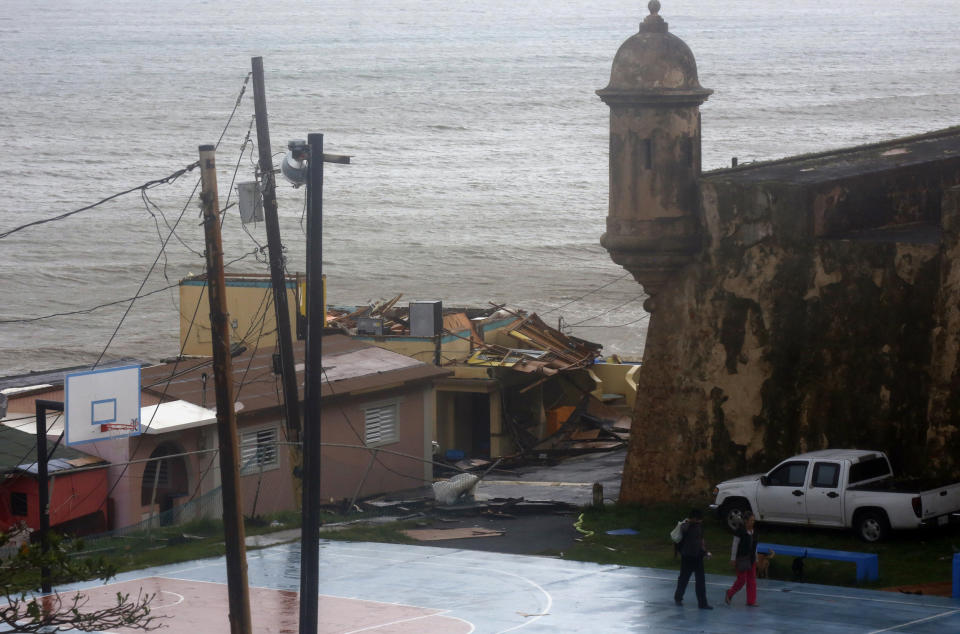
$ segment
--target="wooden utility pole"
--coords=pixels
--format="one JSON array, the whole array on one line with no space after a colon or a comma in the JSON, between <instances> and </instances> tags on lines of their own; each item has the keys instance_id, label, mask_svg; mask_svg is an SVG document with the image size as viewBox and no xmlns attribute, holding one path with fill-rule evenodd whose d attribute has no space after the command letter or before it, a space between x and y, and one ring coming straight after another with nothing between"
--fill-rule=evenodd
<instances>
[{"instance_id":1,"label":"wooden utility pole","mask_svg":"<svg viewBox=\"0 0 960 634\"><path fill-rule=\"evenodd\" d=\"M257 140L265 225L267 237L281 367L283 391L287 418L287 440L292 443L299 443L301 430L298 387L296 376L287 300L284 258L280 236L275 178L269 132L265 92L263 62L261 57L253 57L252 63L255 115L257 131ZM299 452L292 456L293 468L299 467L300 460Z\"/></svg>"},{"instance_id":2,"label":"wooden utility pole","mask_svg":"<svg viewBox=\"0 0 960 634\"><path fill-rule=\"evenodd\" d=\"M230 626L231 634L252 634L245 549L245 535L239 486L239 447L237 427L233 406L232 359L230 353L228 317L225 290L222 243L220 233L219 212L214 145L201 145L199 149L201 173L203 214L206 248L208 290L213 351L220 461L223 491L223 519L225 532Z\"/></svg>"}]
</instances>

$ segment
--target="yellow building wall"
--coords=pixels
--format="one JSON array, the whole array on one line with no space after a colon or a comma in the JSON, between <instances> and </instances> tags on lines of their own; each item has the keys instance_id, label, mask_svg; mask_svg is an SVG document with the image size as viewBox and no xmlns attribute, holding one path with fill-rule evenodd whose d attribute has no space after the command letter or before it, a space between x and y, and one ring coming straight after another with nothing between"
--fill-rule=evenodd
<instances>
[{"instance_id":1,"label":"yellow building wall","mask_svg":"<svg viewBox=\"0 0 960 634\"><path fill-rule=\"evenodd\" d=\"M425 363L433 363L435 356L436 345L434 341L425 337L391 336L356 336L355 339L416 359ZM453 360L462 360L470 356L471 350L468 332L458 333L461 337L443 336L441 343L441 359L445 362Z\"/></svg>"},{"instance_id":2,"label":"yellow building wall","mask_svg":"<svg viewBox=\"0 0 960 634\"><path fill-rule=\"evenodd\" d=\"M590 366L589 371L596 384L593 394L599 399L604 394L623 394L626 404L632 410L635 404L637 392L637 385L636 378L641 366L634 364L621 364L603 363Z\"/></svg>"},{"instance_id":3,"label":"yellow building wall","mask_svg":"<svg viewBox=\"0 0 960 634\"><path fill-rule=\"evenodd\" d=\"M226 279L226 295L231 344L243 343L248 349L272 347L276 344L276 322L270 276L231 276ZM188 278L180 282L179 290L180 302L180 338L183 354L208 356L212 355L212 342L209 315L209 301L205 280ZM295 336L297 312L300 307L298 296L305 296L305 282L301 283L301 293L297 293L295 278L287 278L287 299L290 316L290 327Z\"/></svg>"}]
</instances>

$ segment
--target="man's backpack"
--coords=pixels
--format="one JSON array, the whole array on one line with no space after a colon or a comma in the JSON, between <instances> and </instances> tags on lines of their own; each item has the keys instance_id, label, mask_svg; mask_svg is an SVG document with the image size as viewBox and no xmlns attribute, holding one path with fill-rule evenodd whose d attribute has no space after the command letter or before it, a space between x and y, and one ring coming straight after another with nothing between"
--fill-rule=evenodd
<instances>
[{"instance_id":1,"label":"man's backpack","mask_svg":"<svg viewBox=\"0 0 960 634\"><path fill-rule=\"evenodd\" d=\"M683 537L683 533L682 528L684 522L680 520L672 531L671 529L670 537L674 544L679 544Z\"/></svg>"}]
</instances>

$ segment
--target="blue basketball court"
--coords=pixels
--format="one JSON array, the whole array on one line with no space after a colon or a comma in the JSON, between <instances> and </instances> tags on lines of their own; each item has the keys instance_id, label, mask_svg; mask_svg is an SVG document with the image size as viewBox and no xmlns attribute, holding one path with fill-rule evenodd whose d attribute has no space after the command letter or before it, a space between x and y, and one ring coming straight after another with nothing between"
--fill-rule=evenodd
<instances>
[{"instance_id":1,"label":"blue basketball court","mask_svg":"<svg viewBox=\"0 0 960 634\"><path fill-rule=\"evenodd\" d=\"M723 604L723 594L733 577L707 575L708 594L715 610L698 610L691 582L683 608L673 605L675 571L573 562L550 558L409 545L321 541L319 631L326 633L528 633L587 632L591 633L646 632L816 632L820 634L855 632L892 632L929 633L960 632L960 600L759 579L758 608L746 608L742 591L729 608ZM153 613L165 616L163 633L190 634L228 632L225 558L220 557L122 574L109 585L83 584L93 603L111 599L118 590L136 593L138 588L157 593ZM248 551L251 609L257 633L297 632L297 591L299 587L299 542Z\"/></svg>"}]
</instances>

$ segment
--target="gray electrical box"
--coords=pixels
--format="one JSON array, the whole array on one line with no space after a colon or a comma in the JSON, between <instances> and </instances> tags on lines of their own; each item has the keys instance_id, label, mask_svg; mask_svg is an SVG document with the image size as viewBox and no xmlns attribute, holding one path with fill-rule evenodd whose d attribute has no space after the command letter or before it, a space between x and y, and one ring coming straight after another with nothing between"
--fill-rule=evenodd
<instances>
[{"instance_id":1,"label":"gray electrical box","mask_svg":"<svg viewBox=\"0 0 960 634\"><path fill-rule=\"evenodd\" d=\"M357 321L357 335L365 335L382 336L384 333L383 322L383 318L360 317Z\"/></svg>"},{"instance_id":2,"label":"gray electrical box","mask_svg":"<svg viewBox=\"0 0 960 634\"><path fill-rule=\"evenodd\" d=\"M432 300L430 301L418 301L410 302L409 309L410 336L418 337L433 337L439 335L442 329L442 302L438 300Z\"/></svg>"},{"instance_id":3,"label":"gray electrical box","mask_svg":"<svg viewBox=\"0 0 960 634\"><path fill-rule=\"evenodd\" d=\"M263 214L262 197L257 181L251 182L246 182L238 183L236 188L238 192L239 207L242 224L247 224L264 220Z\"/></svg>"}]
</instances>

